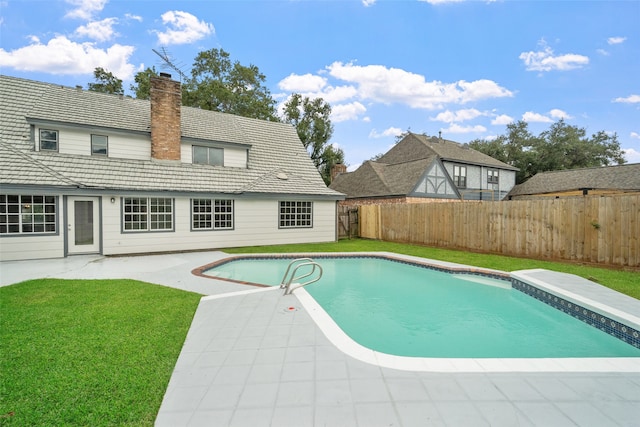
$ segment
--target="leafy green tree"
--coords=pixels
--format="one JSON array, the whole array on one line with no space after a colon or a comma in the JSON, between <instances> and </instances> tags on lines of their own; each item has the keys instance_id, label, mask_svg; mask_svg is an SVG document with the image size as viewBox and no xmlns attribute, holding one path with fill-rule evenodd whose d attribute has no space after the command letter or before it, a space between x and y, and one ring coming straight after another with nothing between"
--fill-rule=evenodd
<instances>
[{"instance_id":1,"label":"leafy green tree","mask_svg":"<svg viewBox=\"0 0 640 427\"><path fill-rule=\"evenodd\" d=\"M284 105L283 118L284 122L291 124L296 128L298 135L324 180L329 185L332 166L337 164L344 163L344 153L342 149L334 147L329 141L333 133L333 126L330 119L331 109L330 105L321 98L310 99L299 94L293 94L289 100Z\"/></svg>"},{"instance_id":2,"label":"leafy green tree","mask_svg":"<svg viewBox=\"0 0 640 427\"><path fill-rule=\"evenodd\" d=\"M150 81L151 77L156 77L160 74L156 71L155 67L151 67L146 69L143 71L136 73L134 77L135 85L131 84L130 89L134 94L136 99L141 99L150 100Z\"/></svg>"},{"instance_id":3,"label":"leafy green tree","mask_svg":"<svg viewBox=\"0 0 640 427\"><path fill-rule=\"evenodd\" d=\"M520 121L507 125L507 134L498 136L495 140L490 141L482 140L471 141L469 145L473 148L490 156L520 169L516 176L516 183L520 183L538 173L546 171L603 166L614 164L623 164L625 160L616 134L610 135L603 131L598 132L588 138L585 129L569 125L562 119L536 137L530 133L526 122Z\"/></svg>"},{"instance_id":4,"label":"leafy green tree","mask_svg":"<svg viewBox=\"0 0 640 427\"><path fill-rule=\"evenodd\" d=\"M275 121L279 121L276 112L276 101L272 98L269 90L265 85L266 78L255 65L244 66L237 61L232 61L226 51L213 48L207 51L200 52L196 57L192 67L190 79L183 86L183 105L238 115L246 117Z\"/></svg>"},{"instance_id":5,"label":"leafy green tree","mask_svg":"<svg viewBox=\"0 0 640 427\"><path fill-rule=\"evenodd\" d=\"M124 93L122 80L118 78L114 75L101 67L96 67L94 73L95 83L88 83L88 90L103 93L122 95Z\"/></svg>"}]
</instances>

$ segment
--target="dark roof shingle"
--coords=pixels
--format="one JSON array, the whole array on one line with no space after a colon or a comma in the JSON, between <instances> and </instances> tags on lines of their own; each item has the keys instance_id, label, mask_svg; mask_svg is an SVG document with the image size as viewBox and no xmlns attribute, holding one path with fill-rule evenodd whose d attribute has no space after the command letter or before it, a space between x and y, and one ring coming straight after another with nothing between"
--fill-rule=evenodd
<instances>
[{"instance_id":1,"label":"dark roof shingle","mask_svg":"<svg viewBox=\"0 0 640 427\"><path fill-rule=\"evenodd\" d=\"M611 166L553 171L539 173L530 178L525 182L516 186L509 192L508 196L518 196L550 193L586 189L634 191L640 191L640 163Z\"/></svg>"}]
</instances>

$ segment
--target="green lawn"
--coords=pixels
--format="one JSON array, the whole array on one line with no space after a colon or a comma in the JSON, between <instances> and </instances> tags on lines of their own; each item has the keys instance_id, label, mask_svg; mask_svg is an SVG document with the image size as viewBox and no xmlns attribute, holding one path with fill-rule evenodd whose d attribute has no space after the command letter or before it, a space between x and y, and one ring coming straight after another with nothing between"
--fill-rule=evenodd
<instances>
[{"instance_id":1,"label":"green lawn","mask_svg":"<svg viewBox=\"0 0 640 427\"><path fill-rule=\"evenodd\" d=\"M173 369L201 295L131 280L74 280L40 279L0 288L0 426L70 425L103 426L152 426ZM640 299L640 273L562 263L530 260L376 241L353 239L334 243L273 246L227 249L228 253L259 253L387 251L507 271L535 268L542 268L576 274Z\"/></svg>"},{"instance_id":2,"label":"green lawn","mask_svg":"<svg viewBox=\"0 0 640 427\"><path fill-rule=\"evenodd\" d=\"M272 252L276 253L289 252L345 252L382 251L391 252L493 269L509 272L519 270L539 268L574 274L588 279L640 300L640 272L581 265L574 263L566 263L536 260L496 255L491 255L421 246L362 239L352 239L331 243L264 246L223 249L229 253L251 253Z\"/></svg>"},{"instance_id":3,"label":"green lawn","mask_svg":"<svg viewBox=\"0 0 640 427\"><path fill-rule=\"evenodd\" d=\"M25 282L0 288L0 426L152 426L172 372L201 295L131 280L71 280L44 279Z\"/></svg>"}]
</instances>

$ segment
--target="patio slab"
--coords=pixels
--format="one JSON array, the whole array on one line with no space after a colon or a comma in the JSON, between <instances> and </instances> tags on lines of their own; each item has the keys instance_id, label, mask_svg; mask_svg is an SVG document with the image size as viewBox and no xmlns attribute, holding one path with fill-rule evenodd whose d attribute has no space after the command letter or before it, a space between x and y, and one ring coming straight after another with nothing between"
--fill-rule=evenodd
<instances>
[{"instance_id":1,"label":"patio slab","mask_svg":"<svg viewBox=\"0 0 640 427\"><path fill-rule=\"evenodd\" d=\"M282 296L279 290L267 288L261 289L192 275L190 270L227 256L219 251L193 253L123 257L81 256L55 260L0 262L0 285L4 286L28 279L46 277L69 278L131 278L203 294L165 394L156 421L156 426L377 426L565 426L636 426L640 410L640 373L630 364L628 372L433 372L402 370L365 363L342 352L329 340L296 295ZM597 287L589 290L588 298L598 300Z\"/></svg>"}]
</instances>

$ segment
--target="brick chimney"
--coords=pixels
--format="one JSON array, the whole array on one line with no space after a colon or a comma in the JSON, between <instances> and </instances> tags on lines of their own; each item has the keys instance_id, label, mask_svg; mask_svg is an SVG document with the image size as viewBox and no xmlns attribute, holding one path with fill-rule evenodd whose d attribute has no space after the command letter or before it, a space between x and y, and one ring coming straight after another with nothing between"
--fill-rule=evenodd
<instances>
[{"instance_id":1,"label":"brick chimney","mask_svg":"<svg viewBox=\"0 0 640 427\"><path fill-rule=\"evenodd\" d=\"M160 73L160 77L151 77L150 82L151 116L151 156L153 160L170 161L179 161L181 158L180 146L181 140L181 85L178 81L173 81L170 74Z\"/></svg>"},{"instance_id":2,"label":"brick chimney","mask_svg":"<svg viewBox=\"0 0 640 427\"><path fill-rule=\"evenodd\" d=\"M331 182L333 182L336 177L340 174L342 173L346 173L347 169L346 165L339 163L341 164L335 164L331 169Z\"/></svg>"}]
</instances>

